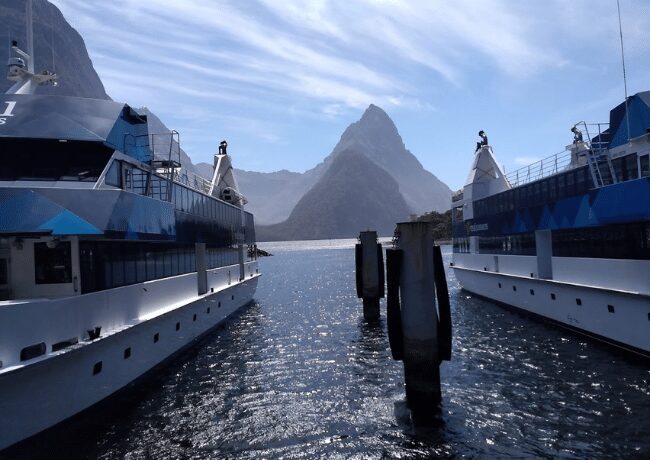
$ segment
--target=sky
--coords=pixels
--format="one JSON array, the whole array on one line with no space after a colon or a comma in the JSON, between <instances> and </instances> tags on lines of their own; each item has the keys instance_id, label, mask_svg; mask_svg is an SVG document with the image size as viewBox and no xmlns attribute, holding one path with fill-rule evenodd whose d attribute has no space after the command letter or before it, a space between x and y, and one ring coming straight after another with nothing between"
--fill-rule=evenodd
<instances>
[{"instance_id":1,"label":"sky","mask_svg":"<svg viewBox=\"0 0 650 460\"><path fill-rule=\"evenodd\" d=\"M508 172L561 151L573 140L569 128L578 121L607 122L610 109L625 99L616 0L549 0L545 1L499 0L181 0L51 0L84 38L91 59L110 97L136 107L147 106L181 136L181 145L195 162L211 162L220 141L226 139L236 168L267 172L285 169L302 172L315 166L333 149L347 125L358 120L370 103L383 108L395 123L406 146L426 168L455 190L462 187L472 162L478 130L485 130L498 160ZM650 89L650 0L620 0L629 95Z\"/></svg>"}]
</instances>

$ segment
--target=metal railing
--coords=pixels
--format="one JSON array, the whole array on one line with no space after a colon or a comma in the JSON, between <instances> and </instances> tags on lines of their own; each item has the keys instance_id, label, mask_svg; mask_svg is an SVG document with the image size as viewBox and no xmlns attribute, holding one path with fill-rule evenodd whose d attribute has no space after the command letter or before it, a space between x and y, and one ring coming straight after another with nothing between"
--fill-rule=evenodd
<instances>
[{"instance_id":1,"label":"metal railing","mask_svg":"<svg viewBox=\"0 0 650 460\"><path fill-rule=\"evenodd\" d=\"M571 169L585 165L576 161L576 158L572 156L571 148L567 148L565 151L555 154L509 173L505 176L511 187L515 187L528 183ZM604 138L608 123L587 123L583 121L576 124L575 126L581 128L584 137L583 141L587 157L590 160L592 156L599 157L604 155L608 155L607 150L609 140ZM591 161L588 162L592 171L592 175L598 175L598 171L594 172L594 167ZM598 183L594 177L594 183Z\"/></svg>"},{"instance_id":2,"label":"metal railing","mask_svg":"<svg viewBox=\"0 0 650 460\"><path fill-rule=\"evenodd\" d=\"M541 179L571 168L571 151L563 151L526 166L525 166L505 175L506 178L511 187L515 187Z\"/></svg>"},{"instance_id":3,"label":"metal railing","mask_svg":"<svg viewBox=\"0 0 650 460\"><path fill-rule=\"evenodd\" d=\"M203 177L184 169L180 169L175 172L174 177L174 181L206 194L210 195L211 182Z\"/></svg>"}]
</instances>

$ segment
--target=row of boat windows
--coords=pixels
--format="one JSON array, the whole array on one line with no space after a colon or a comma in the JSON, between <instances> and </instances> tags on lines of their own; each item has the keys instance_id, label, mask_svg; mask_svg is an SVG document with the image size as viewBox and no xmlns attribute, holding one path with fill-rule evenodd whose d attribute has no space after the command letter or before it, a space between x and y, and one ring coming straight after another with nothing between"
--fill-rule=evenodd
<instances>
[{"instance_id":1,"label":"row of boat windows","mask_svg":"<svg viewBox=\"0 0 650 460\"><path fill-rule=\"evenodd\" d=\"M528 233L526 234L521 234L505 236L487 237L478 237L478 253L489 254L533 255L536 255L536 246L534 233ZM470 253L470 238L453 238L453 252L458 253Z\"/></svg>"},{"instance_id":2,"label":"row of boat windows","mask_svg":"<svg viewBox=\"0 0 650 460\"><path fill-rule=\"evenodd\" d=\"M622 224L591 228L559 230L552 233L553 247L553 255L563 257L582 257L650 260L650 223L635 223L633 224Z\"/></svg>"},{"instance_id":3,"label":"row of boat windows","mask_svg":"<svg viewBox=\"0 0 650 460\"><path fill-rule=\"evenodd\" d=\"M517 209L541 205L567 197L586 193L592 184L587 166L525 185L473 202L474 219L501 213L513 211Z\"/></svg>"},{"instance_id":4,"label":"row of boat windows","mask_svg":"<svg viewBox=\"0 0 650 460\"><path fill-rule=\"evenodd\" d=\"M501 213L513 211L517 209L546 204L567 197L586 193L592 186L592 181L588 167L584 166L562 174L557 175L506 191L481 200L477 200L473 204L474 217L479 218ZM618 181L622 182L650 176L650 155L639 156L635 153L611 161ZM462 222L462 208L459 207L453 215L454 222Z\"/></svg>"},{"instance_id":5,"label":"row of boat windows","mask_svg":"<svg viewBox=\"0 0 650 460\"><path fill-rule=\"evenodd\" d=\"M80 256L81 288L82 294L152 280L188 273L196 271L196 250L194 245L179 245L175 243L115 242L80 242ZM216 268L239 263L239 250L235 247L207 247L206 252L206 260L207 268Z\"/></svg>"},{"instance_id":6,"label":"row of boat windows","mask_svg":"<svg viewBox=\"0 0 650 460\"><path fill-rule=\"evenodd\" d=\"M635 153L623 157L612 160L612 165L618 181L621 182L646 177L650 177L650 155L646 154L646 155L639 156Z\"/></svg>"},{"instance_id":7,"label":"row of boat windows","mask_svg":"<svg viewBox=\"0 0 650 460\"><path fill-rule=\"evenodd\" d=\"M650 223L631 223L629 224L619 224L589 228L558 230L552 231L552 255L558 257L610 258L617 259L633 259L650 260ZM478 253L487 254L536 255L535 233L522 234L488 237L478 237ZM470 253L469 238L454 238L452 250L456 253Z\"/></svg>"},{"instance_id":8,"label":"row of boat windows","mask_svg":"<svg viewBox=\"0 0 650 460\"><path fill-rule=\"evenodd\" d=\"M0 164L0 180L7 181L27 180L32 181L59 181L96 182L114 152L100 142L74 141L63 141L48 139L42 139L0 138L0 150L3 154Z\"/></svg>"}]
</instances>

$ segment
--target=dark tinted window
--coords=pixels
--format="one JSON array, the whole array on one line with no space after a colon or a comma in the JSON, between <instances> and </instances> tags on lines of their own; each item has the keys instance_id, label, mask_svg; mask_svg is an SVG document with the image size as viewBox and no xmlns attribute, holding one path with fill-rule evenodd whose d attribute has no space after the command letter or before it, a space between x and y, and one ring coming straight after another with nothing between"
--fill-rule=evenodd
<instances>
[{"instance_id":1,"label":"dark tinted window","mask_svg":"<svg viewBox=\"0 0 650 460\"><path fill-rule=\"evenodd\" d=\"M640 157L640 167L641 177L650 177L650 155L644 155Z\"/></svg>"},{"instance_id":2,"label":"dark tinted window","mask_svg":"<svg viewBox=\"0 0 650 460\"><path fill-rule=\"evenodd\" d=\"M46 284L71 283L71 246L70 242L59 242L57 243L34 243L34 249L35 271L35 284Z\"/></svg>"},{"instance_id":3,"label":"dark tinted window","mask_svg":"<svg viewBox=\"0 0 650 460\"><path fill-rule=\"evenodd\" d=\"M72 141L62 142L55 140L14 139L0 139L0 180L38 180L87 181L92 182L96 181L105 167L113 151L101 143Z\"/></svg>"}]
</instances>

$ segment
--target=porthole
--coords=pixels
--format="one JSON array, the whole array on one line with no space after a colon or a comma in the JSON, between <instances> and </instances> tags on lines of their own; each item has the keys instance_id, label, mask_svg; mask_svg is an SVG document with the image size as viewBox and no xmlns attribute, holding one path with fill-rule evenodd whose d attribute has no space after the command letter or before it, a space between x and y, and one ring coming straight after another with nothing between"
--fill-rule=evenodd
<instances>
[{"instance_id":1,"label":"porthole","mask_svg":"<svg viewBox=\"0 0 650 460\"><path fill-rule=\"evenodd\" d=\"M176 331L179 331L180 329L180 322L177 322L175 327Z\"/></svg>"},{"instance_id":2,"label":"porthole","mask_svg":"<svg viewBox=\"0 0 650 460\"><path fill-rule=\"evenodd\" d=\"M608 304L607 308L610 313L615 313L615 307L613 305L609 304Z\"/></svg>"},{"instance_id":3,"label":"porthole","mask_svg":"<svg viewBox=\"0 0 650 460\"><path fill-rule=\"evenodd\" d=\"M56 343L52 345L52 352L55 352L60 350L74 345L78 343L78 338L74 337L76 338L70 338L70 339L59 342Z\"/></svg>"},{"instance_id":4,"label":"porthole","mask_svg":"<svg viewBox=\"0 0 650 460\"><path fill-rule=\"evenodd\" d=\"M218 304L218 308L222 307L221 306L221 301L219 301Z\"/></svg>"},{"instance_id":5,"label":"porthole","mask_svg":"<svg viewBox=\"0 0 650 460\"><path fill-rule=\"evenodd\" d=\"M159 333L156 333L153 338L154 343L157 343L159 340Z\"/></svg>"},{"instance_id":6,"label":"porthole","mask_svg":"<svg viewBox=\"0 0 650 460\"><path fill-rule=\"evenodd\" d=\"M501 288L502 288L502 287L501 283L498 283L498 287Z\"/></svg>"},{"instance_id":7,"label":"porthole","mask_svg":"<svg viewBox=\"0 0 650 460\"><path fill-rule=\"evenodd\" d=\"M513 284L513 291L517 291L516 285L515 287Z\"/></svg>"},{"instance_id":8,"label":"porthole","mask_svg":"<svg viewBox=\"0 0 650 460\"><path fill-rule=\"evenodd\" d=\"M535 294L534 290L532 289L530 289L530 295L534 296Z\"/></svg>"},{"instance_id":9,"label":"porthole","mask_svg":"<svg viewBox=\"0 0 650 460\"><path fill-rule=\"evenodd\" d=\"M197 319L197 315L195 314L193 314L193 321L196 321Z\"/></svg>"},{"instance_id":10,"label":"porthole","mask_svg":"<svg viewBox=\"0 0 650 460\"><path fill-rule=\"evenodd\" d=\"M553 293L551 293L550 296L552 300L556 300L556 295Z\"/></svg>"},{"instance_id":11,"label":"porthole","mask_svg":"<svg viewBox=\"0 0 650 460\"><path fill-rule=\"evenodd\" d=\"M23 348L20 353L20 361L24 361L32 359L42 355L46 353L46 346L44 342L36 344Z\"/></svg>"},{"instance_id":12,"label":"porthole","mask_svg":"<svg viewBox=\"0 0 650 460\"><path fill-rule=\"evenodd\" d=\"M231 300L234 300L235 298L235 297L233 294L231 297Z\"/></svg>"},{"instance_id":13,"label":"porthole","mask_svg":"<svg viewBox=\"0 0 650 460\"><path fill-rule=\"evenodd\" d=\"M125 349L123 355L124 359L129 359L131 355L131 347L129 347Z\"/></svg>"},{"instance_id":14,"label":"porthole","mask_svg":"<svg viewBox=\"0 0 650 460\"><path fill-rule=\"evenodd\" d=\"M102 361L98 361L100 362L96 362L93 367L93 375L95 375L99 374L102 370L103 365Z\"/></svg>"},{"instance_id":15,"label":"porthole","mask_svg":"<svg viewBox=\"0 0 650 460\"><path fill-rule=\"evenodd\" d=\"M583 305L582 304L582 300L580 298L576 298L576 304L579 306Z\"/></svg>"},{"instance_id":16,"label":"porthole","mask_svg":"<svg viewBox=\"0 0 650 460\"><path fill-rule=\"evenodd\" d=\"M209 314L210 314L211 309L209 306L206 311L208 315Z\"/></svg>"}]
</instances>

